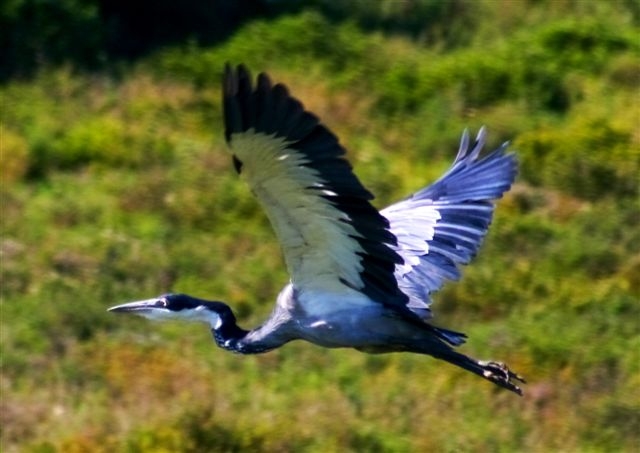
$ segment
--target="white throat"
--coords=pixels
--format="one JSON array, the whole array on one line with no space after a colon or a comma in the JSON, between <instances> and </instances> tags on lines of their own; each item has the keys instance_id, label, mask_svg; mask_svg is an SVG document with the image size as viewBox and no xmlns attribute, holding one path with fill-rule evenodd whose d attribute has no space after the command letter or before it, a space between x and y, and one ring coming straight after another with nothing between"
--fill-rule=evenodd
<instances>
[{"instance_id":1,"label":"white throat","mask_svg":"<svg viewBox=\"0 0 640 453\"><path fill-rule=\"evenodd\" d=\"M199 306L193 309L187 309L179 311L174 311L166 309L156 309L146 312L139 313L140 315L151 320L159 321L172 320L180 320L192 322L203 322L209 324L212 329L218 329L222 324L222 320L219 315L203 306Z\"/></svg>"}]
</instances>

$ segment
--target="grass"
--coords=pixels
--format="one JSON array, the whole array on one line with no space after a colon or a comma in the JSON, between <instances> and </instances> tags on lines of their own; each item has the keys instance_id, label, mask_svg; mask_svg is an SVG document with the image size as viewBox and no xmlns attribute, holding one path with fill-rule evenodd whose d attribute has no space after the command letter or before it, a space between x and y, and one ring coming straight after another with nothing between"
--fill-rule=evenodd
<instances>
[{"instance_id":1,"label":"grass","mask_svg":"<svg viewBox=\"0 0 640 453\"><path fill-rule=\"evenodd\" d=\"M479 24L475 39L449 37L453 46L426 45L396 35L362 31L354 22L333 24L313 11L249 24L225 44L203 49L192 46L165 49L123 70L121 76L77 73L73 67L44 68L30 80L13 80L2 86L2 204L1 419L2 451L51 452L244 451L632 451L640 446L640 286L639 206L640 142L636 68L640 63L633 27L621 6L599 7L595 20L584 4L566 18L567 0L540 14L545 6L530 6L530 15L511 5L501 19L505 31ZM205 327L176 324L158 325L105 313L107 306L174 290L231 301L243 325L254 326L267 316L272 302L287 277L274 236L257 203L234 173L222 138L219 74L225 60L246 62L255 70L269 70L341 137L356 171L381 208L438 177L453 158L461 129L489 125L491 147L510 138L521 162L520 180L500 204L489 237L474 264L465 269L463 279L434 296L438 324L467 332L471 338L463 351L479 358L499 358L529 379L524 398L518 398L454 368L426 357L399 354L372 356L346 350L327 350L297 342L263 356L241 357L215 350ZM477 6L488 17L497 12L492 1Z\"/></svg>"}]
</instances>

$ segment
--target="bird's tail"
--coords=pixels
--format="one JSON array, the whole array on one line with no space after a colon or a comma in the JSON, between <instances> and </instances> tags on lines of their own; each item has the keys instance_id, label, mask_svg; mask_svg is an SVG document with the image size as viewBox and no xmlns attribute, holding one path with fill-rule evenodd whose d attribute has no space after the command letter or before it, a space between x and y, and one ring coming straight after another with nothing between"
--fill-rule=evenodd
<instances>
[{"instance_id":1,"label":"bird's tail","mask_svg":"<svg viewBox=\"0 0 640 453\"><path fill-rule=\"evenodd\" d=\"M467 336L466 334L438 327L431 326L434 332L440 339L453 346L459 346L465 343Z\"/></svg>"}]
</instances>

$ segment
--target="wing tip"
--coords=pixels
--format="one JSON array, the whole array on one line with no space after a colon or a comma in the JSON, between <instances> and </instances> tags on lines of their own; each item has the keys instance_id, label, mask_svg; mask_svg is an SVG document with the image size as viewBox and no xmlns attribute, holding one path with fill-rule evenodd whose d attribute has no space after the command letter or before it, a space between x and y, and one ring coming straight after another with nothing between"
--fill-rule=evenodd
<instances>
[{"instance_id":1,"label":"wing tip","mask_svg":"<svg viewBox=\"0 0 640 453\"><path fill-rule=\"evenodd\" d=\"M459 148L456 156L454 160L454 163L464 160L474 161L477 160L483 149L486 145L488 134L488 128L483 124L479 129L473 144L470 144L470 135L468 129L465 128L461 136ZM504 155L511 145L511 141L504 141L501 145L488 155ZM508 156L514 156L509 159L515 159L515 154L511 152Z\"/></svg>"},{"instance_id":2,"label":"wing tip","mask_svg":"<svg viewBox=\"0 0 640 453\"><path fill-rule=\"evenodd\" d=\"M250 72L246 66L242 64L239 64L234 67L230 62L226 62L224 66L223 77L223 94L225 98L236 96L240 89L240 81L245 80L249 82L249 88L251 83L251 77Z\"/></svg>"}]
</instances>

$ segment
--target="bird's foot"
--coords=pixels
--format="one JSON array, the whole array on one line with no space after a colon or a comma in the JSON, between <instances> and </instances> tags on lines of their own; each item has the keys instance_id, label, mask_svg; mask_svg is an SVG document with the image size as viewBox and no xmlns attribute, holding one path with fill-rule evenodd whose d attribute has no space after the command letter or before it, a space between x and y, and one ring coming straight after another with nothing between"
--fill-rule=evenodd
<instances>
[{"instance_id":1,"label":"bird's foot","mask_svg":"<svg viewBox=\"0 0 640 453\"><path fill-rule=\"evenodd\" d=\"M478 363L483 369L483 376L492 382L502 387L512 391L522 396L523 393L520 387L513 382L514 380L522 383L526 383L525 379L521 376L511 371L504 363L491 361L478 361Z\"/></svg>"}]
</instances>

